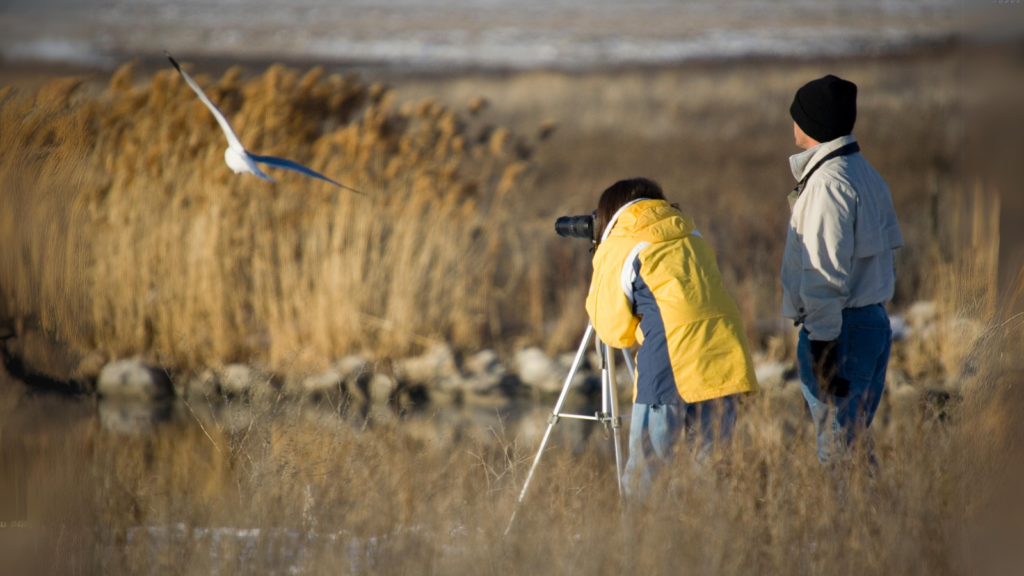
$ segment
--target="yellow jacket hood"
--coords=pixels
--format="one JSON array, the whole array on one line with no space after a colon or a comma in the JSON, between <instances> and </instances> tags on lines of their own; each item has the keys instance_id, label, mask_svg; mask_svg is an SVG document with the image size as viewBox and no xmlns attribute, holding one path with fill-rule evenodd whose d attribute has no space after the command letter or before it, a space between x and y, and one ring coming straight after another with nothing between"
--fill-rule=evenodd
<instances>
[{"instance_id":1,"label":"yellow jacket hood","mask_svg":"<svg viewBox=\"0 0 1024 576\"><path fill-rule=\"evenodd\" d=\"M653 243L679 239L693 233L695 228L692 218L685 216L676 208L661 200L642 200L626 207L612 224L613 228L609 235L608 240L615 238L630 238L640 241L645 241Z\"/></svg>"}]
</instances>

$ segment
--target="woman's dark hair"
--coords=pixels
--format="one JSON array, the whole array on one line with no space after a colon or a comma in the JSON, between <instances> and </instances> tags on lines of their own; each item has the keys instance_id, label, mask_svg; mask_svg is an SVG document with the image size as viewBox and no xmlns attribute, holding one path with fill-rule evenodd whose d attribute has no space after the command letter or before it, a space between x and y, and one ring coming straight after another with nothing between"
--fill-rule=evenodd
<instances>
[{"instance_id":1,"label":"woman's dark hair","mask_svg":"<svg viewBox=\"0 0 1024 576\"><path fill-rule=\"evenodd\" d=\"M661 187L654 181L644 178L632 178L617 182L605 190L600 197L595 222L595 233L599 242L602 237L605 229L611 219L621 207L635 200L644 198L655 200L666 200Z\"/></svg>"}]
</instances>

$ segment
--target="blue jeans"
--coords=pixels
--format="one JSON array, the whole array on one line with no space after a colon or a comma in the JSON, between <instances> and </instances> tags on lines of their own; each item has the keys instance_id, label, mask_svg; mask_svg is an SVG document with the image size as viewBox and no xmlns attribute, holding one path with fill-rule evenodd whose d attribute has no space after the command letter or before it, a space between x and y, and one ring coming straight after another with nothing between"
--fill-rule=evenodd
<instances>
[{"instance_id":1,"label":"blue jeans","mask_svg":"<svg viewBox=\"0 0 1024 576\"><path fill-rule=\"evenodd\" d=\"M800 332L797 354L803 394L807 402L816 430L818 459L823 464L828 463L832 449L844 450L854 442L859 429L866 430L870 426L882 396L893 337L885 307L881 304L843 310L842 330L838 343L838 375L850 381L849 396L837 397L821 390L815 377L809 340L805 331ZM869 461L874 465L874 456L870 438L865 434Z\"/></svg>"},{"instance_id":2,"label":"blue jeans","mask_svg":"<svg viewBox=\"0 0 1024 576\"><path fill-rule=\"evenodd\" d=\"M660 468L672 461L674 448L682 430L686 430L686 439L691 448L696 448L698 462L707 458L713 450L716 442L728 439L731 435L736 419L736 394L722 398L694 403L687 403L681 400L674 404L653 405L634 403L630 425L629 448L629 458L625 468L623 481L628 497L642 500L646 497L654 476Z\"/></svg>"}]
</instances>

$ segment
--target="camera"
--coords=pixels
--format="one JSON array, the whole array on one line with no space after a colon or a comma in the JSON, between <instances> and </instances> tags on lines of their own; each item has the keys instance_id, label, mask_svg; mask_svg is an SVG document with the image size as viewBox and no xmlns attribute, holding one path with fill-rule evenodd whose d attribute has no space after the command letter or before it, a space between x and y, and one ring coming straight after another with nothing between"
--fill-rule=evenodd
<instances>
[{"instance_id":1,"label":"camera","mask_svg":"<svg viewBox=\"0 0 1024 576\"><path fill-rule=\"evenodd\" d=\"M555 223L555 231L559 236L586 239L592 241L596 241L595 230L595 225L596 211L589 215L571 216L559 217Z\"/></svg>"}]
</instances>

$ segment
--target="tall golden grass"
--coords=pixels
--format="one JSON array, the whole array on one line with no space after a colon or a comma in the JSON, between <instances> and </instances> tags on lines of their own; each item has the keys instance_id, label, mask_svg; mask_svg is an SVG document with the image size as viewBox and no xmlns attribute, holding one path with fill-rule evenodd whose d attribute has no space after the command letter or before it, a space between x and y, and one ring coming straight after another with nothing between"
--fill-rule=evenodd
<instances>
[{"instance_id":1,"label":"tall golden grass","mask_svg":"<svg viewBox=\"0 0 1024 576\"><path fill-rule=\"evenodd\" d=\"M269 369L304 369L353 351L399 355L432 338L464 347L541 330L544 301L532 304L534 325L520 321L524 301L550 298L538 288L551 258L536 258L545 240L526 225L513 225L517 212L516 189L529 182L531 166L513 134L503 128L470 125L460 113L429 99L399 106L386 88L314 69L304 74L277 65L245 83L235 68L216 81L201 75L197 79L235 126L243 142L255 152L291 157L367 193L365 198L292 173L276 174L278 185L232 174L221 158L226 143L212 116L172 69L156 73L148 83L136 83L131 65L120 68L104 91L86 89L78 79L56 79L33 94L4 89L0 103L0 295L8 317L35 323L63 345L109 358L139 355L168 367L256 360Z\"/></svg>"},{"instance_id":2,"label":"tall golden grass","mask_svg":"<svg viewBox=\"0 0 1024 576\"><path fill-rule=\"evenodd\" d=\"M63 379L94 374L106 359L135 355L173 369L241 360L274 372L306 370L353 351L379 357L406 354L436 338L470 351L486 345L508 352L528 342L558 353L574 345L586 321L581 306L590 272L585 243L555 238L550 229L554 215L589 212L601 189L622 176L655 176L694 218L715 249L724 278L742 310L749 335L760 348L777 329L778 267L787 214L783 191L793 185L784 158L792 127L787 112L794 87L826 70L856 78L864 90L858 133L869 158L890 182L909 246L901 252L896 307L938 296L930 270L949 253L931 254L930 245L946 243L955 132L951 114L957 102L951 58L941 55L903 61L767 63L584 75L535 74L402 80L395 92L315 69L305 74L275 66L253 79L232 68L221 79L199 78L231 119L245 144L257 152L290 156L371 193L362 199L294 174L282 174L277 186L230 173L221 158L224 141L210 114L170 69L139 80L125 67L103 84L66 78L28 92L5 91L0 132L0 241L6 249L0 255L0 336L12 329L20 337L7 343L31 368ZM502 122L525 134L552 117L561 124L544 144L497 126ZM483 90L496 105L483 109L476 91ZM465 111L442 105L432 95L447 102L469 102Z\"/></svg>"}]
</instances>

